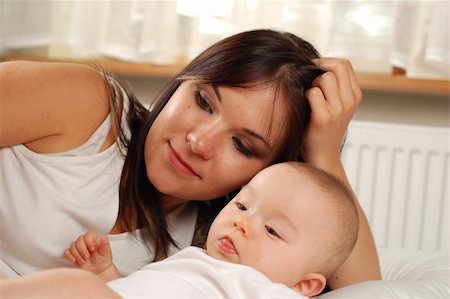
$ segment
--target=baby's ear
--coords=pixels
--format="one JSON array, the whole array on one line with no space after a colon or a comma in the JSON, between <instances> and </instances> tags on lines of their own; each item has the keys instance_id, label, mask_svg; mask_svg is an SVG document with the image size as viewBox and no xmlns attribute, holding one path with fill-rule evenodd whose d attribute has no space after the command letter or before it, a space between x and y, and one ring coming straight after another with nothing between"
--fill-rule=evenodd
<instances>
[{"instance_id":1,"label":"baby's ear","mask_svg":"<svg viewBox=\"0 0 450 299\"><path fill-rule=\"evenodd\" d=\"M304 275L300 281L294 286L294 289L299 292L303 295L308 297L312 297L317 295L320 294L325 287L326 283L326 279L322 274L316 273L311 273Z\"/></svg>"}]
</instances>

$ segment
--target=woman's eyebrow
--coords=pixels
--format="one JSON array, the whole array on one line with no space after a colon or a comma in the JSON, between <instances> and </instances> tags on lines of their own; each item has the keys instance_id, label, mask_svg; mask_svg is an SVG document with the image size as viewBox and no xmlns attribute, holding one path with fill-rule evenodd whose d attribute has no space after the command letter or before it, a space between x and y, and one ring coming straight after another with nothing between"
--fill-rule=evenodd
<instances>
[{"instance_id":1,"label":"woman's eyebrow","mask_svg":"<svg viewBox=\"0 0 450 299\"><path fill-rule=\"evenodd\" d=\"M265 144L265 146L269 148L269 150L272 150L272 147L266 139L260 135L253 131L249 129L245 128L241 129L247 134L251 136L252 137L256 138L261 141Z\"/></svg>"},{"instance_id":2,"label":"woman's eyebrow","mask_svg":"<svg viewBox=\"0 0 450 299\"><path fill-rule=\"evenodd\" d=\"M219 102L222 102L222 97L220 93L219 89L217 85L213 83L212 86L215 93L217 97Z\"/></svg>"}]
</instances>

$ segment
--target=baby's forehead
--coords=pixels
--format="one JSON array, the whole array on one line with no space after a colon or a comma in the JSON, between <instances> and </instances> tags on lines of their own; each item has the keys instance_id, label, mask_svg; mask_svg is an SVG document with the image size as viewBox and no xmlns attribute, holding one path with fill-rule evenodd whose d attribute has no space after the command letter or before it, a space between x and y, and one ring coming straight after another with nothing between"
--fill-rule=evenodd
<instances>
[{"instance_id":1,"label":"baby's forehead","mask_svg":"<svg viewBox=\"0 0 450 299\"><path fill-rule=\"evenodd\" d=\"M327 201L325 198L329 197L328 190L321 185L313 174L296 167L292 167L289 165L277 165L269 167L258 176L257 176L248 184L251 188L258 190L254 192L265 192L260 194L272 194L281 205L284 201L291 205L302 204L306 204L307 202L314 201L316 205L320 202Z\"/></svg>"},{"instance_id":2,"label":"baby's forehead","mask_svg":"<svg viewBox=\"0 0 450 299\"><path fill-rule=\"evenodd\" d=\"M263 180L280 183L285 181L285 179L300 180L307 178L311 178L300 166L296 166L287 162L276 164L267 167L264 169L253 178L259 177L262 181Z\"/></svg>"}]
</instances>

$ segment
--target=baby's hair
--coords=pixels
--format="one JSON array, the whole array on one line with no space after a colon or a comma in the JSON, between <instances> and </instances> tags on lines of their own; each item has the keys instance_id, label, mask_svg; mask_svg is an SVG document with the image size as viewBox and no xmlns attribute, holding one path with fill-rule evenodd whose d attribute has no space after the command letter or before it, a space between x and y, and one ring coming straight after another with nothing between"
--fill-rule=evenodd
<instances>
[{"instance_id":1,"label":"baby's hair","mask_svg":"<svg viewBox=\"0 0 450 299\"><path fill-rule=\"evenodd\" d=\"M336 230L333 234L333 239L327 251L327 256L319 264L317 268L319 272L328 278L343 264L350 254L354 247L358 236L359 226L358 214L353 193L341 179L334 175L311 165L299 162L289 162L295 169L308 175L328 196L322 198L332 204L333 209L336 214L332 222L336 224Z\"/></svg>"}]
</instances>

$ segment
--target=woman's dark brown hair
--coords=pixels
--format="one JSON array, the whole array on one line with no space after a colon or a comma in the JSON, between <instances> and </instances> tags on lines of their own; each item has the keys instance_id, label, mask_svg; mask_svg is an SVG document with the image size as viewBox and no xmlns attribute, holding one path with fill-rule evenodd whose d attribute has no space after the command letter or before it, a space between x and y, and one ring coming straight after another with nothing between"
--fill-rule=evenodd
<instances>
[{"instance_id":1,"label":"woman's dark brown hair","mask_svg":"<svg viewBox=\"0 0 450 299\"><path fill-rule=\"evenodd\" d=\"M275 87L277 92L282 92L287 106L287 113L285 117L285 137L279 151L271 163L299 159L301 142L310 117L310 108L304 92L311 87L313 80L324 72L313 63L314 59L319 58L319 54L311 44L292 34L270 30L253 30L234 35L217 42L199 55L171 80L157 98L150 112L146 111L133 95L129 95L131 100L128 121L131 132L131 139L120 138L127 150L119 191L120 202L118 219L124 229L131 232L139 228L149 248L154 248L154 260L159 260L167 256L169 244L176 244L169 234L165 214L155 188L147 178L144 156L144 144L151 125L182 82L188 79L193 79L218 86L233 86L244 87L257 83L268 83ZM202 246L211 221L228 200L225 194L224 197L206 202L199 202L199 215L193 244ZM113 101L113 109L119 105L117 101Z\"/></svg>"}]
</instances>

